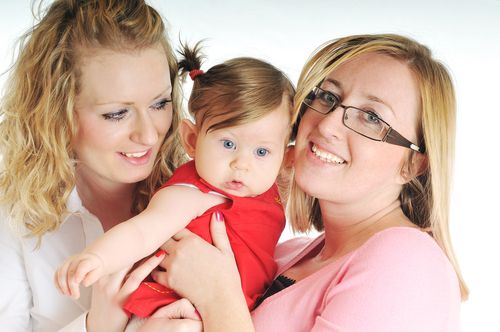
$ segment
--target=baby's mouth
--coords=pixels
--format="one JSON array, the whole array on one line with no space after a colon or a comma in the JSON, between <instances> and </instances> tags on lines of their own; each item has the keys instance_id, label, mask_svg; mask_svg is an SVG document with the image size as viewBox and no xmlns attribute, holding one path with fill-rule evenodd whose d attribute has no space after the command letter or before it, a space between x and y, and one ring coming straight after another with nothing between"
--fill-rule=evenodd
<instances>
[{"instance_id":1,"label":"baby's mouth","mask_svg":"<svg viewBox=\"0 0 500 332\"><path fill-rule=\"evenodd\" d=\"M240 181L233 180L233 181L224 182L226 183L224 185L226 189L234 190L238 190L242 188L244 185L244 183Z\"/></svg>"}]
</instances>

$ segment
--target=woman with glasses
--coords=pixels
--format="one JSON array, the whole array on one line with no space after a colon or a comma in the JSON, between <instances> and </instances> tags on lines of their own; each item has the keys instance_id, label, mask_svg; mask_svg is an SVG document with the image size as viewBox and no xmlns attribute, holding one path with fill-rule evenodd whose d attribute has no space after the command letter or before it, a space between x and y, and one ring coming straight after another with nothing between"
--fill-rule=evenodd
<instances>
[{"instance_id":1,"label":"woman with glasses","mask_svg":"<svg viewBox=\"0 0 500 332\"><path fill-rule=\"evenodd\" d=\"M297 238L278 245L275 256L280 268L275 280L251 315L245 310L243 297L222 222L212 221L212 231L216 247L211 247L187 231L181 232L164 247L169 254L163 264L167 272L156 272L155 279L168 285L190 300L202 316L204 331L457 331L459 327L459 306L468 293L452 249L448 228L451 175L455 132L455 100L452 82L444 66L432 58L428 48L410 39L397 35L360 35L341 38L327 43L314 53L303 69L298 85L295 104L302 112L295 143L294 175L289 204L289 219L295 231L305 232L313 228L323 233L315 239ZM203 270L203 281L196 280ZM182 306L187 312L189 306L184 302Z\"/></svg>"}]
</instances>

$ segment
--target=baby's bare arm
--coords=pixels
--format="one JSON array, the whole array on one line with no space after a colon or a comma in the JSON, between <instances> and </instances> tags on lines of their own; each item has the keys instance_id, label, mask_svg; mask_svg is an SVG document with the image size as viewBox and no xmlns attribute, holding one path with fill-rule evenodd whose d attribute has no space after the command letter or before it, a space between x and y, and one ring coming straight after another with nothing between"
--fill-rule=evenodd
<instances>
[{"instance_id":1,"label":"baby's bare arm","mask_svg":"<svg viewBox=\"0 0 500 332\"><path fill-rule=\"evenodd\" d=\"M151 254L173 235L186 226L191 220L200 215L212 206L222 203L224 198L214 195L203 193L195 188L183 186L172 186L163 189L156 193L146 209L138 215L112 228L84 250L81 254L68 258L64 264L58 268L55 277L56 285L62 293L78 298L80 282L88 287L103 276L120 270Z\"/></svg>"},{"instance_id":2,"label":"baby's bare arm","mask_svg":"<svg viewBox=\"0 0 500 332\"><path fill-rule=\"evenodd\" d=\"M182 186L172 186L163 189L156 193L146 209L138 215L112 228L88 247L80 254L69 258L56 272L55 281L58 288L64 293L75 297L79 296L78 286L81 282L87 287L106 274L112 273L132 264L152 253L174 234L186 226L191 220L200 215L209 208L225 201L222 197L203 193L194 188Z\"/></svg>"},{"instance_id":3,"label":"baby's bare arm","mask_svg":"<svg viewBox=\"0 0 500 332\"><path fill-rule=\"evenodd\" d=\"M139 260L151 254L156 250L169 238L187 225L191 220L200 215L208 208L222 202L223 198L203 193L194 188L182 186L171 186L161 190L154 195L147 208L138 215L112 228L95 242L85 249L84 253L91 253L100 257L104 265L104 273L114 272Z\"/></svg>"}]
</instances>

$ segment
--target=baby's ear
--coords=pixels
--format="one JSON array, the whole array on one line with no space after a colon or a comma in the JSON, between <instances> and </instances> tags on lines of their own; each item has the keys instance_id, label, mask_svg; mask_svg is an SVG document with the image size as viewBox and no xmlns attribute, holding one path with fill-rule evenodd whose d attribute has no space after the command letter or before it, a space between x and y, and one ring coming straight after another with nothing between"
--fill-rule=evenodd
<instances>
[{"instance_id":1,"label":"baby's ear","mask_svg":"<svg viewBox=\"0 0 500 332\"><path fill-rule=\"evenodd\" d=\"M191 159L195 156L196 145L198 134L198 129L196 125L192 121L187 119L182 119L180 126L180 131L181 141L183 145L184 149Z\"/></svg>"}]
</instances>

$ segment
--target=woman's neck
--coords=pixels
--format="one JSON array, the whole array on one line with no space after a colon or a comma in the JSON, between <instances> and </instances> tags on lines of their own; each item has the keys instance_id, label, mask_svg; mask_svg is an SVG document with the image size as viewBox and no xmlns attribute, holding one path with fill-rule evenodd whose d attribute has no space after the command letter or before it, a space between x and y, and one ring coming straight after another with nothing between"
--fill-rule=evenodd
<instances>
[{"instance_id":1,"label":"woman's neck","mask_svg":"<svg viewBox=\"0 0 500 332\"><path fill-rule=\"evenodd\" d=\"M77 172L76 181L76 187L83 206L99 219L105 231L121 222L131 218L133 216L131 212L133 197L133 193L136 186L136 183L127 184L125 183L121 184L111 183L107 181L100 181L94 177L89 177Z\"/></svg>"},{"instance_id":2,"label":"woman's neck","mask_svg":"<svg viewBox=\"0 0 500 332\"><path fill-rule=\"evenodd\" d=\"M400 201L396 200L382 208L371 211L362 210L348 214L341 211L334 212L329 214L323 205L322 208L323 221L325 229L325 244L322 250L317 256L318 260L336 259L354 250L363 244L374 234L386 228L399 226L416 227L404 214L400 206Z\"/></svg>"}]
</instances>

